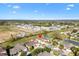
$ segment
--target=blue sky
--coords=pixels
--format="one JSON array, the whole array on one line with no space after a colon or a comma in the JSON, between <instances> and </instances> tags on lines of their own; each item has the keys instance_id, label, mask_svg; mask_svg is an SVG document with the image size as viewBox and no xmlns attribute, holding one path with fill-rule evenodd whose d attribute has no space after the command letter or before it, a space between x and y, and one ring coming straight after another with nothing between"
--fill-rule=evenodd
<instances>
[{"instance_id":1,"label":"blue sky","mask_svg":"<svg viewBox=\"0 0 79 59\"><path fill-rule=\"evenodd\" d=\"M22 19L27 20L27 19L31 20L33 19L36 20L34 19L38 20L36 19L40 20L41 19L46 20L51 19L49 20L56 19L79 19L79 4L77 3L0 3L0 19L17 19L15 20L20 19Z\"/></svg>"}]
</instances>

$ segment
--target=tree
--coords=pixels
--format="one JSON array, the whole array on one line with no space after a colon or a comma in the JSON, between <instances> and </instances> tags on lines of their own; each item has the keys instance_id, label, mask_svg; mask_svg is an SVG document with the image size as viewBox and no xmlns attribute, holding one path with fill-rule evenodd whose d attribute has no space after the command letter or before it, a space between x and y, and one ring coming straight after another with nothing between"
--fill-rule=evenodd
<instances>
[{"instance_id":1,"label":"tree","mask_svg":"<svg viewBox=\"0 0 79 59\"><path fill-rule=\"evenodd\" d=\"M79 51L77 51L76 55L79 56Z\"/></svg>"},{"instance_id":2,"label":"tree","mask_svg":"<svg viewBox=\"0 0 79 59\"><path fill-rule=\"evenodd\" d=\"M53 54L57 56L61 54L60 53L59 51L55 51L54 49Z\"/></svg>"},{"instance_id":3,"label":"tree","mask_svg":"<svg viewBox=\"0 0 79 59\"><path fill-rule=\"evenodd\" d=\"M64 45L60 44L59 47L60 49L64 49Z\"/></svg>"},{"instance_id":4,"label":"tree","mask_svg":"<svg viewBox=\"0 0 79 59\"><path fill-rule=\"evenodd\" d=\"M34 46L32 46L31 45L30 50L33 50L34 48Z\"/></svg>"},{"instance_id":5,"label":"tree","mask_svg":"<svg viewBox=\"0 0 79 59\"><path fill-rule=\"evenodd\" d=\"M26 52L22 51L19 52L21 52L21 56L26 56Z\"/></svg>"},{"instance_id":6,"label":"tree","mask_svg":"<svg viewBox=\"0 0 79 59\"><path fill-rule=\"evenodd\" d=\"M58 44L58 42L54 40L53 42L52 40L52 45L55 46L59 45Z\"/></svg>"},{"instance_id":7,"label":"tree","mask_svg":"<svg viewBox=\"0 0 79 59\"><path fill-rule=\"evenodd\" d=\"M5 21L0 21L0 25L4 25L8 22Z\"/></svg>"},{"instance_id":8,"label":"tree","mask_svg":"<svg viewBox=\"0 0 79 59\"><path fill-rule=\"evenodd\" d=\"M71 38L71 34L69 33L67 33L69 40Z\"/></svg>"},{"instance_id":9,"label":"tree","mask_svg":"<svg viewBox=\"0 0 79 59\"><path fill-rule=\"evenodd\" d=\"M76 33L78 30L77 29L73 29L72 32L72 33Z\"/></svg>"},{"instance_id":10,"label":"tree","mask_svg":"<svg viewBox=\"0 0 79 59\"><path fill-rule=\"evenodd\" d=\"M11 37L12 41L15 41L16 40L12 34L11 33Z\"/></svg>"},{"instance_id":11,"label":"tree","mask_svg":"<svg viewBox=\"0 0 79 59\"><path fill-rule=\"evenodd\" d=\"M38 48L34 50L33 50L31 54L34 56L39 54L40 53L45 51L50 52L51 50L51 48L46 47L44 48Z\"/></svg>"},{"instance_id":12,"label":"tree","mask_svg":"<svg viewBox=\"0 0 79 59\"><path fill-rule=\"evenodd\" d=\"M70 48L72 52L73 52L76 57L78 53L77 54L78 49L76 47L72 47Z\"/></svg>"},{"instance_id":13,"label":"tree","mask_svg":"<svg viewBox=\"0 0 79 59\"><path fill-rule=\"evenodd\" d=\"M51 50L51 48L46 47L45 46L44 51L50 52Z\"/></svg>"},{"instance_id":14,"label":"tree","mask_svg":"<svg viewBox=\"0 0 79 59\"><path fill-rule=\"evenodd\" d=\"M53 37L54 35L54 39L63 40L63 36L58 32L56 32L58 31L54 32Z\"/></svg>"},{"instance_id":15,"label":"tree","mask_svg":"<svg viewBox=\"0 0 79 59\"><path fill-rule=\"evenodd\" d=\"M42 50L42 48L38 48L36 49L31 53L33 56L39 54Z\"/></svg>"}]
</instances>

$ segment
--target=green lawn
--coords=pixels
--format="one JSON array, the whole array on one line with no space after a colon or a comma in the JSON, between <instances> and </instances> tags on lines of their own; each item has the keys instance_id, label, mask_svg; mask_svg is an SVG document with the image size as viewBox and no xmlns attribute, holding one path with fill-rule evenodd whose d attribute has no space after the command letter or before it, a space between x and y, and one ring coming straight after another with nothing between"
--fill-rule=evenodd
<instances>
[{"instance_id":1,"label":"green lawn","mask_svg":"<svg viewBox=\"0 0 79 59\"><path fill-rule=\"evenodd\" d=\"M30 36L19 39L15 40L17 41L12 41L12 39L8 39L10 40L0 44L1 47L7 47L8 45L13 46L17 44L18 43L24 43L30 41L32 39L36 38L36 36L40 33L42 33L40 32L36 33L38 34L30 35ZM45 34L45 32L42 32L43 33L41 34ZM49 31L49 33L50 33L50 32Z\"/></svg>"},{"instance_id":2,"label":"green lawn","mask_svg":"<svg viewBox=\"0 0 79 59\"><path fill-rule=\"evenodd\" d=\"M35 37L33 36L31 37L26 37L19 39L15 41L10 40L1 44L0 45L0 46L5 47L9 46L7 45L13 46L17 44L18 43L24 43L29 41Z\"/></svg>"},{"instance_id":3,"label":"green lawn","mask_svg":"<svg viewBox=\"0 0 79 59\"><path fill-rule=\"evenodd\" d=\"M30 41L32 39L36 38L39 33L43 34L46 34L46 32L40 32L36 34L30 35L30 36L19 39L15 40L17 41L12 41L12 39L11 39L8 41L0 44L0 46L5 47L9 46L7 45L14 46L18 43L24 43ZM53 37L54 31L50 31L48 32L47 32L49 39Z\"/></svg>"}]
</instances>

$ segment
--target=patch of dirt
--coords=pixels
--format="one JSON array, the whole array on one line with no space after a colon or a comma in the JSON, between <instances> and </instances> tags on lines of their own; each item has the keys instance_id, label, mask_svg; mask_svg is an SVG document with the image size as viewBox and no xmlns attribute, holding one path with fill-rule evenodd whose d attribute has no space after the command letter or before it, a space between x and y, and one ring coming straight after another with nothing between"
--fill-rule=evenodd
<instances>
[{"instance_id":1,"label":"patch of dirt","mask_svg":"<svg viewBox=\"0 0 79 59\"><path fill-rule=\"evenodd\" d=\"M9 31L5 31L7 32L0 32L0 43L10 40L11 36L11 34L14 35L18 32Z\"/></svg>"}]
</instances>

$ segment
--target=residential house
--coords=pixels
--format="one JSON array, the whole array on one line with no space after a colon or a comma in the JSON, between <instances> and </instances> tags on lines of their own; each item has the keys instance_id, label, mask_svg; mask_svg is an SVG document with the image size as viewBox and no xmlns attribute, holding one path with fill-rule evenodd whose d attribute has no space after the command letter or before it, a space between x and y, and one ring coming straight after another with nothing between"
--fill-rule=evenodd
<instances>
[{"instance_id":1,"label":"residential house","mask_svg":"<svg viewBox=\"0 0 79 59\"><path fill-rule=\"evenodd\" d=\"M10 54L12 55L16 55L21 51L23 51L27 53L28 51L28 47L27 49L24 45L20 44L16 44L14 48L10 49Z\"/></svg>"},{"instance_id":2,"label":"residential house","mask_svg":"<svg viewBox=\"0 0 79 59\"><path fill-rule=\"evenodd\" d=\"M0 48L0 56L7 56L6 50L1 47Z\"/></svg>"},{"instance_id":3,"label":"residential house","mask_svg":"<svg viewBox=\"0 0 79 59\"><path fill-rule=\"evenodd\" d=\"M48 52L44 51L46 52L42 52L37 55L39 56L52 56L52 54Z\"/></svg>"}]
</instances>

